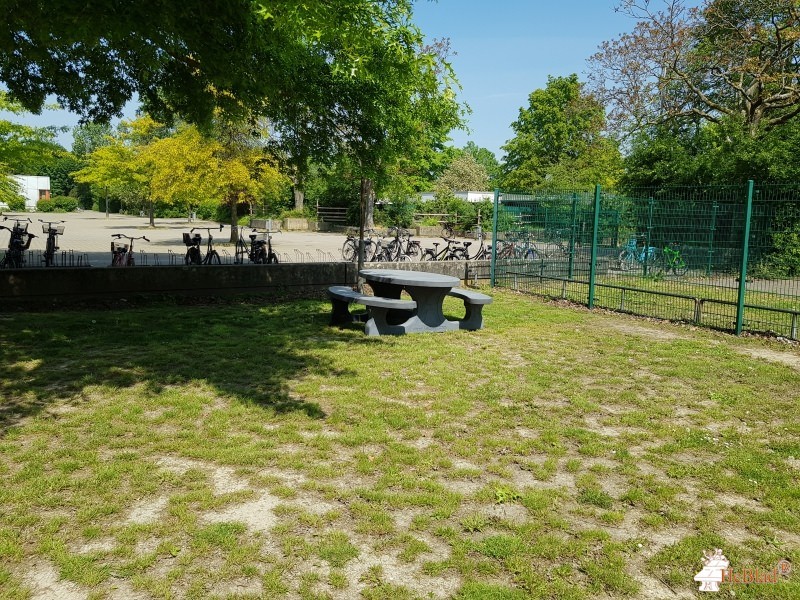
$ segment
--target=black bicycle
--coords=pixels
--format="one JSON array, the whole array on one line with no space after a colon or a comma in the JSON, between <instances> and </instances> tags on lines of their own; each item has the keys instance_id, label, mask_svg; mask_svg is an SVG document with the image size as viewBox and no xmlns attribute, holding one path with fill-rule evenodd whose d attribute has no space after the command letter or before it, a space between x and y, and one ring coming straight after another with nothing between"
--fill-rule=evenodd
<instances>
[{"instance_id":1,"label":"black bicycle","mask_svg":"<svg viewBox=\"0 0 800 600\"><path fill-rule=\"evenodd\" d=\"M462 260L461 255L464 249L458 241L452 238L443 238L447 243L441 251L438 249L439 243L434 243L434 249L426 248L421 259L424 261L458 260Z\"/></svg>"},{"instance_id":2,"label":"black bicycle","mask_svg":"<svg viewBox=\"0 0 800 600\"><path fill-rule=\"evenodd\" d=\"M55 266L55 254L58 249L57 240L58 236L63 234L65 226L61 224L65 221L57 221L49 222L39 219L39 222L43 223L42 228L44 233L48 234L45 251L43 259L46 267Z\"/></svg>"},{"instance_id":3,"label":"black bicycle","mask_svg":"<svg viewBox=\"0 0 800 600\"><path fill-rule=\"evenodd\" d=\"M183 233L183 241L187 248L187 252L184 258L185 265L198 265L221 264L220 256L213 246L213 237L211 232L213 228L192 228L189 233ZM202 241L202 236L198 233L194 233L196 229L205 229L208 233L208 237L205 257L201 252L200 248ZM223 231L223 225L219 224L219 231Z\"/></svg>"},{"instance_id":4,"label":"black bicycle","mask_svg":"<svg viewBox=\"0 0 800 600\"><path fill-rule=\"evenodd\" d=\"M484 241L486 236L482 232L478 234L479 246L475 255L471 256L469 254L469 246L473 243L468 241L464 241L462 248L456 248L456 252L461 260L491 260L491 245L485 245Z\"/></svg>"},{"instance_id":5,"label":"black bicycle","mask_svg":"<svg viewBox=\"0 0 800 600\"><path fill-rule=\"evenodd\" d=\"M246 257L252 264L278 264L278 258L271 245L271 232L267 231L261 234L254 228L248 236L250 240L249 248L245 240L240 226L240 228L234 259L235 264L243 264Z\"/></svg>"},{"instance_id":6,"label":"black bicycle","mask_svg":"<svg viewBox=\"0 0 800 600\"><path fill-rule=\"evenodd\" d=\"M133 237L118 233L111 236L118 239L124 238L130 241L130 245L123 242L115 241L111 241L112 260L111 267L130 267L135 266L134 249L134 241L140 239L148 242L150 241L146 236Z\"/></svg>"},{"instance_id":7,"label":"black bicycle","mask_svg":"<svg viewBox=\"0 0 800 600\"><path fill-rule=\"evenodd\" d=\"M13 227L7 227L0 224L0 229L5 229L9 231L11 235L6 252L3 258L0 262L0 268L22 268L25 263L25 253L30 246L32 239L37 236L27 231L28 226L31 221L29 218L23 219L11 217L14 222ZM2 221L9 220L9 217L5 216Z\"/></svg>"}]
</instances>

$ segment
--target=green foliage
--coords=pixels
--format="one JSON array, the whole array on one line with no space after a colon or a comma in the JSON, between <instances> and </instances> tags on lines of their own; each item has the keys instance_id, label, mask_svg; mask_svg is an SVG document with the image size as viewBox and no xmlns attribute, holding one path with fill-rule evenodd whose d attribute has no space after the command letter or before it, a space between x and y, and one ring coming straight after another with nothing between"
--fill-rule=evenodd
<instances>
[{"instance_id":1,"label":"green foliage","mask_svg":"<svg viewBox=\"0 0 800 600\"><path fill-rule=\"evenodd\" d=\"M376 221L381 224L389 227L396 226L407 228L413 224L413 218L416 208L416 203L408 200L397 200L383 206L376 216Z\"/></svg>"},{"instance_id":2,"label":"green foliage","mask_svg":"<svg viewBox=\"0 0 800 600\"><path fill-rule=\"evenodd\" d=\"M4 199L10 210L15 212L24 211L26 210L26 205L25 198L17 194L11 196Z\"/></svg>"},{"instance_id":3,"label":"green foliage","mask_svg":"<svg viewBox=\"0 0 800 600\"><path fill-rule=\"evenodd\" d=\"M457 216L456 229L466 232L478 224L478 218L480 214L480 224L485 229L489 228L492 221L493 211L493 202L488 200L477 202L470 202L454 196L446 196L430 201L421 201L416 204L416 213L447 214ZM431 222L422 224L438 225L440 220L433 218Z\"/></svg>"},{"instance_id":4,"label":"green foliage","mask_svg":"<svg viewBox=\"0 0 800 600\"><path fill-rule=\"evenodd\" d=\"M76 198L64 196L53 196L48 199L40 199L37 204L37 211L42 212L74 212L78 207L78 201Z\"/></svg>"},{"instance_id":5,"label":"green foliage","mask_svg":"<svg viewBox=\"0 0 800 600\"><path fill-rule=\"evenodd\" d=\"M457 191L484 191L488 187L489 177L486 168L476 160L472 154L465 153L454 159L444 172L437 180L434 187L438 195L447 195Z\"/></svg>"},{"instance_id":6,"label":"green foliage","mask_svg":"<svg viewBox=\"0 0 800 600\"><path fill-rule=\"evenodd\" d=\"M774 233L772 237L772 251L749 270L749 274L755 277L769 279L795 277L800 275L800 223L796 223L792 229Z\"/></svg>"},{"instance_id":7,"label":"green foliage","mask_svg":"<svg viewBox=\"0 0 800 600\"><path fill-rule=\"evenodd\" d=\"M619 151L616 144L604 134L605 120L604 108L594 97L584 92L583 86L575 74L568 77L549 77L546 88L536 90L529 95L529 107L520 109L519 118L512 125L515 135L503 148L507 154L502 183L506 189L527 190L543 186L554 187L576 187L599 183L609 185L617 179L621 165Z\"/></svg>"}]
</instances>

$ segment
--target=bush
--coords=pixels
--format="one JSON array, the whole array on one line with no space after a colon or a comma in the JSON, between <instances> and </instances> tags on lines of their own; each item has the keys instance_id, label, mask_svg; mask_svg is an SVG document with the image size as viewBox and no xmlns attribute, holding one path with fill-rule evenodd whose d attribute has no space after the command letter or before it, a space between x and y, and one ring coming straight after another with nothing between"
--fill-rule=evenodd
<instances>
[{"instance_id":1,"label":"bush","mask_svg":"<svg viewBox=\"0 0 800 600\"><path fill-rule=\"evenodd\" d=\"M21 196L14 196L6 200L10 211L18 212L26 210L25 198Z\"/></svg>"},{"instance_id":2,"label":"bush","mask_svg":"<svg viewBox=\"0 0 800 600\"><path fill-rule=\"evenodd\" d=\"M78 199L66 196L54 196L48 199L40 199L37 204L37 211L42 212L74 212L78 207Z\"/></svg>"}]
</instances>

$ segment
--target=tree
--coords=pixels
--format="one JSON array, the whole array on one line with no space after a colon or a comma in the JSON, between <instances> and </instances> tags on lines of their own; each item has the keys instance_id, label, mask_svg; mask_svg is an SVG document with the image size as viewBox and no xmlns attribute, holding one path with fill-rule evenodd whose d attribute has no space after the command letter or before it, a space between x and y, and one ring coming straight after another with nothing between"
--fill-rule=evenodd
<instances>
[{"instance_id":1,"label":"tree","mask_svg":"<svg viewBox=\"0 0 800 600\"><path fill-rule=\"evenodd\" d=\"M9 172L20 174L39 174L37 168L42 162L63 152L63 148L55 142L58 129L54 127L33 127L17 123L4 119L0 119L0 154ZM0 109L17 115L24 114L25 110L19 103L11 99L7 93L0 91Z\"/></svg>"},{"instance_id":2,"label":"tree","mask_svg":"<svg viewBox=\"0 0 800 600\"><path fill-rule=\"evenodd\" d=\"M450 165L436 182L435 189L438 195L452 195L457 191L463 191L474 190L478 191L485 190L488 184L489 177L485 167L476 161L473 154L465 153L452 161Z\"/></svg>"},{"instance_id":3,"label":"tree","mask_svg":"<svg viewBox=\"0 0 800 600\"><path fill-rule=\"evenodd\" d=\"M623 0L619 9L639 20L633 32L602 44L599 52L590 59L590 81L597 97L611 108L610 121L621 136L667 122L686 123L690 122L737 123L751 138L788 122L800 114L800 5L794 0L706 0L701 8L687 8L685 0L663 0L661 11L653 9L651 0Z\"/></svg>"},{"instance_id":4,"label":"tree","mask_svg":"<svg viewBox=\"0 0 800 600\"><path fill-rule=\"evenodd\" d=\"M72 153L81 160L99 147L109 144L113 133L111 126L107 123L86 123L74 127L72 132L73 137Z\"/></svg>"},{"instance_id":5,"label":"tree","mask_svg":"<svg viewBox=\"0 0 800 600\"><path fill-rule=\"evenodd\" d=\"M470 154L478 164L482 165L485 169L489 179L487 184L490 189L494 188L498 182L502 172L502 168L494 153L486 148L477 146L474 142L470 141L461 150L465 153Z\"/></svg>"},{"instance_id":6,"label":"tree","mask_svg":"<svg viewBox=\"0 0 800 600\"><path fill-rule=\"evenodd\" d=\"M603 105L593 96L584 92L583 86L574 73L568 77L549 77L546 88L536 90L529 95L529 107L520 109L519 118L511 125L516 135L503 148L507 154L504 165L503 186L509 189L530 189L542 186L581 186L595 183L612 181L619 171L620 157L617 146L604 134L605 118Z\"/></svg>"}]
</instances>

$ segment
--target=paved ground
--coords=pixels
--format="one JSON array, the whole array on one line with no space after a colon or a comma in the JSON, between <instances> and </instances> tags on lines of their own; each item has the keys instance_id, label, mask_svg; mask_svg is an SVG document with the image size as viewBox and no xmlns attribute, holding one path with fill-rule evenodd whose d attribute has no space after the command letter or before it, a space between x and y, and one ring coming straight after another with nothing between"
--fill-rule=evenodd
<instances>
[{"instance_id":1,"label":"paved ground","mask_svg":"<svg viewBox=\"0 0 800 600\"><path fill-rule=\"evenodd\" d=\"M133 237L146 236L150 242L139 240L135 242L137 264L142 264L140 252L145 252L147 264L181 264L187 248L182 241L182 234L194 228L211 228L216 248L224 261L233 262L234 249L230 242L230 226L226 225L221 233L218 229L218 223L201 221L190 222L185 219L155 219L155 227L149 227L149 218L127 215L112 214L107 217L103 212L84 211L71 213L31 213L25 216L33 220L28 229L38 236L31 243L30 250L34 252L31 267L39 260L44 247L46 235L42 233L42 225L39 220L54 220L64 221L65 232L59 239L59 260L70 260L69 253L71 249L73 265L80 261L84 264L87 258L91 266L104 266L110 263L112 234L119 233ZM273 248L277 253L281 262L341 261L341 249L345 239L344 234L290 231L273 234ZM8 246L9 231L0 229L0 251ZM433 242L442 242L438 239L422 238L423 247L432 247ZM208 232L201 229L204 252Z\"/></svg>"}]
</instances>

